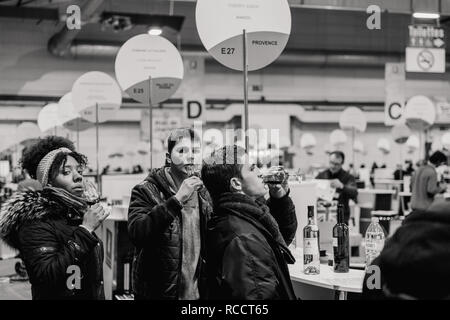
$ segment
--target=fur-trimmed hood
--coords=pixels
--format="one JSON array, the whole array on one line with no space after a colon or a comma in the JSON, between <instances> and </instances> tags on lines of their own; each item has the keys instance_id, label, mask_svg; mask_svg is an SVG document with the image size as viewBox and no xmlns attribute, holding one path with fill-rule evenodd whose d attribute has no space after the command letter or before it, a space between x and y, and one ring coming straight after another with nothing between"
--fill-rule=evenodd
<instances>
[{"instance_id":1,"label":"fur-trimmed hood","mask_svg":"<svg viewBox=\"0 0 450 320\"><path fill-rule=\"evenodd\" d=\"M17 192L3 204L0 210L0 236L7 245L17 249L18 244L16 237L20 227L26 223L42 220L50 216L54 216L56 213L61 212L61 206L47 196L45 191L29 191Z\"/></svg>"}]
</instances>

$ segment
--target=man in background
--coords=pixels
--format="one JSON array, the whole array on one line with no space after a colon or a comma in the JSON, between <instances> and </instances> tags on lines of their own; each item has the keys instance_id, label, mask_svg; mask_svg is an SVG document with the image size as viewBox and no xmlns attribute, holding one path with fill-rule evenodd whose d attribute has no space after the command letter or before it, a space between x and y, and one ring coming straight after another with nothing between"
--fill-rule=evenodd
<instances>
[{"instance_id":1,"label":"man in background","mask_svg":"<svg viewBox=\"0 0 450 320\"><path fill-rule=\"evenodd\" d=\"M435 195L445 192L447 187L445 183L438 181L436 168L447 162L447 157L440 151L436 151L430 156L429 161L418 168L412 179L412 185L411 208L414 210L426 210L433 202Z\"/></svg>"},{"instance_id":2,"label":"man in background","mask_svg":"<svg viewBox=\"0 0 450 320\"><path fill-rule=\"evenodd\" d=\"M358 192L355 179L351 174L342 169L345 160L345 156L343 152L339 151L335 151L330 153L329 160L329 168L322 172L317 175L316 179L324 179L331 180L330 185L332 188L336 188L336 194L335 198L337 198L338 204L342 204L344 207L344 220L347 224L350 216L350 211L349 202L350 198L356 202Z\"/></svg>"}]
</instances>

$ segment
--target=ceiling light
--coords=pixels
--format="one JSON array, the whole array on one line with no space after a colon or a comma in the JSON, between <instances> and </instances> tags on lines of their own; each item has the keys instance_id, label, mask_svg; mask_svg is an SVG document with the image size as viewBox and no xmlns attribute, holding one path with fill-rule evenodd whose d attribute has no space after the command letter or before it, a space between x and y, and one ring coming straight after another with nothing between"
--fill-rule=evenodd
<instances>
[{"instance_id":1,"label":"ceiling light","mask_svg":"<svg viewBox=\"0 0 450 320\"><path fill-rule=\"evenodd\" d=\"M148 30L148 34L156 36L158 36L162 34L162 29L159 27L152 27Z\"/></svg>"},{"instance_id":2,"label":"ceiling light","mask_svg":"<svg viewBox=\"0 0 450 320\"><path fill-rule=\"evenodd\" d=\"M413 17L417 19L438 19L440 18L440 14L436 13L431 13L415 12L414 14L413 12Z\"/></svg>"}]
</instances>

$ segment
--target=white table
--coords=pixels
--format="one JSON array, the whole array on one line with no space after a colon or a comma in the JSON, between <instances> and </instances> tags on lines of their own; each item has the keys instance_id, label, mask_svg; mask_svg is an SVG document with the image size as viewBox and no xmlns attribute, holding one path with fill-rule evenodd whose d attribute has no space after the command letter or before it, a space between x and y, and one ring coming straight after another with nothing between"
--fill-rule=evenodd
<instances>
[{"instance_id":1,"label":"white table","mask_svg":"<svg viewBox=\"0 0 450 320\"><path fill-rule=\"evenodd\" d=\"M307 275L303 273L303 258L302 249L296 249L294 255L296 259L296 263L292 265L288 265L292 282L298 282L335 291L335 299L346 300L348 292L355 293L362 293L363 283L365 272L364 270L350 269L348 273L335 273L332 266L328 266L328 264L320 264L320 275Z\"/></svg>"}]
</instances>

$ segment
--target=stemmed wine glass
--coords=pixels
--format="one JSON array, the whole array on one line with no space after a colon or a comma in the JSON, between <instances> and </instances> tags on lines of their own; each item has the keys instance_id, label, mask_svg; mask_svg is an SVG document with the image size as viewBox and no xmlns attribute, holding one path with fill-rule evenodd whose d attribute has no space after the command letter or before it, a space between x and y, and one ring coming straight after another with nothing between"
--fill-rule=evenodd
<instances>
[{"instance_id":1,"label":"stemmed wine glass","mask_svg":"<svg viewBox=\"0 0 450 320\"><path fill-rule=\"evenodd\" d=\"M90 180L86 179L83 181L84 187L84 192L83 196L89 205L93 205L100 202L100 195L95 184Z\"/></svg>"}]
</instances>

